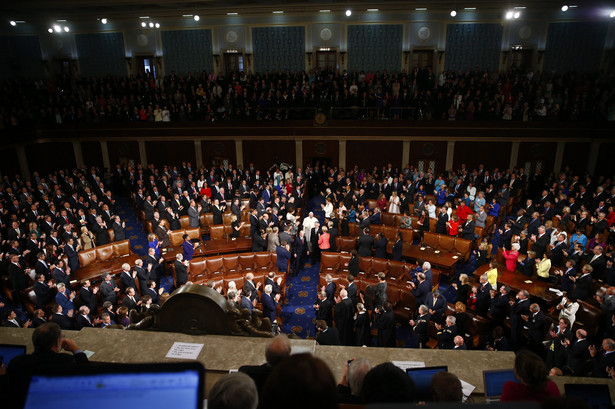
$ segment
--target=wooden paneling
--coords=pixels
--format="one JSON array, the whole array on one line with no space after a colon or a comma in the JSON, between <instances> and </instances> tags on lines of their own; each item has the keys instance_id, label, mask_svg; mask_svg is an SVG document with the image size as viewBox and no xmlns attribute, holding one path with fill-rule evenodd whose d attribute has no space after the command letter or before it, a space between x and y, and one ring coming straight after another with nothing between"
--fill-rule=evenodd
<instances>
[{"instance_id":1,"label":"wooden paneling","mask_svg":"<svg viewBox=\"0 0 615 409\"><path fill-rule=\"evenodd\" d=\"M545 177L553 170L554 160L557 144L556 142L521 142L519 148L517 165L520 167L524 167L526 162L531 162L532 166L531 171L533 172L537 163L542 161L542 173Z\"/></svg>"},{"instance_id":2,"label":"wooden paneling","mask_svg":"<svg viewBox=\"0 0 615 409\"><path fill-rule=\"evenodd\" d=\"M193 169L195 166L195 162L194 141L149 141L145 143L148 163L153 163L156 167L160 167L163 165L180 166L182 162L191 162Z\"/></svg>"},{"instance_id":3,"label":"wooden paneling","mask_svg":"<svg viewBox=\"0 0 615 409\"><path fill-rule=\"evenodd\" d=\"M583 174L587 169L587 162L591 146L591 143L573 142L567 142L565 145L561 170L564 170L567 166L577 175Z\"/></svg>"},{"instance_id":4,"label":"wooden paneling","mask_svg":"<svg viewBox=\"0 0 615 409\"><path fill-rule=\"evenodd\" d=\"M138 143L137 141L110 141L107 143L108 147L109 158L111 167L114 168L117 163L123 164L127 163L132 160L135 165L140 162L140 157ZM144 166L147 164L143 164Z\"/></svg>"},{"instance_id":5,"label":"wooden paneling","mask_svg":"<svg viewBox=\"0 0 615 409\"><path fill-rule=\"evenodd\" d=\"M330 140L306 140L302 141L303 159L303 165L305 166L309 164L313 165L317 159L322 163L327 163L331 166L339 166L339 141L335 138ZM347 157L347 161L351 160Z\"/></svg>"},{"instance_id":6,"label":"wooden paneling","mask_svg":"<svg viewBox=\"0 0 615 409\"><path fill-rule=\"evenodd\" d=\"M248 167L249 163L253 163L257 169L267 170L277 161L283 162L295 165L295 142L292 140L279 141L243 140L242 148L243 152L243 158L244 168Z\"/></svg>"},{"instance_id":7,"label":"wooden paneling","mask_svg":"<svg viewBox=\"0 0 615 409\"><path fill-rule=\"evenodd\" d=\"M69 142L50 142L30 145L26 147L26 155L30 168L31 172L37 171L41 174L45 174L51 171L62 169L71 169L76 167L73 145Z\"/></svg>"},{"instance_id":8,"label":"wooden paneling","mask_svg":"<svg viewBox=\"0 0 615 409\"><path fill-rule=\"evenodd\" d=\"M208 168L212 167L212 163L215 161L228 160L230 164L236 165L236 156L235 141L231 140L203 140L201 144L203 164ZM200 167L200 164L196 164L197 167ZM246 162L243 164L247 166Z\"/></svg>"},{"instance_id":9,"label":"wooden paneling","mask_svg":"<svg viewBox=\"0 0 615 409\"><path fill-rule=\"evenodd\" d=\"M466 168L471 169L478 169L479 165L483 164L486 169L491 171L495 168L504 169L508 168L510 158L511 146L511 142L490 142L474 141L470 142L462 141L455 142L453 166L454 169L459 169L462 163L466 163Z\"/></svg>"},{"instance_id":10,"label":"wooden paneling","mask_svg":"<svg viewBox=\"0 0 615 409\"><path fill-rule=\"evenodd\" d=\"M397 168L402 169L402 151L403 147L401 141L346 141L346 165L348 169L352 169L354 165L371 170L375 166L381 168L391 162L393 168Z\"/></svg>"},{"instance_id":11,"label":"wooden paneling","mask_svg":"<svg viewBox=\"0 0 615 409\"><path fill-rule=\"evenodd\" d=\"M414 141L410 143L410 165L417 166L418 160L430 161L436 160L436 172L440 172L444 170L446 162L447 142L441 141Z\"/></svg>"},{"instance_id":12,"label":"wooden paneling","mask_svg":"<svg viewBox=\"0 0 615 409\"><path fill-rule=\"evenodd\" d=\"M101 147L99 141L81 141L81 147L84 164L89 167L92 166L103 167L103 161Z\"/></svg>"}]
</instances>

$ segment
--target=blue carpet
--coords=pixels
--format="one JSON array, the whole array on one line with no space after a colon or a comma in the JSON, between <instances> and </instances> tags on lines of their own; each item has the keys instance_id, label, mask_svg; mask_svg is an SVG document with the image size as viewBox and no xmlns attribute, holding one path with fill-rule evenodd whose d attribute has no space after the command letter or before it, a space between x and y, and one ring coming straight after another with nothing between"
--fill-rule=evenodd
<instances>
[{"instance_id":1,"label":"blue carpet","mask_svg":"<svg viewBox=\"0 0 615 409\"><path fill-rule=\"evenodd\" d=\"M291 279L290 285L287 285L287 303L282 308L282 320L283 322L282 331L286 333L293 333L302 338L311 337L315 337L315 313L313 306L316 296L319 278L319 262L315 265L301 270L298 275Z\"/></svg>"},{"instance_id":2,"label":"blue carpet","mask_svg":"<svg viewBox=\"0 0 615 409\"><path fill-rule=\"evenodd\" d=\"M130 241L131 248L133 252L142 256L146 256L148 246L147 235L145 234L143 225L139 222L129 200L123 197L117 197L115 204L115 210L117 213L126 224L125 230L126 234Z\"/></svg>"}]
</instances>

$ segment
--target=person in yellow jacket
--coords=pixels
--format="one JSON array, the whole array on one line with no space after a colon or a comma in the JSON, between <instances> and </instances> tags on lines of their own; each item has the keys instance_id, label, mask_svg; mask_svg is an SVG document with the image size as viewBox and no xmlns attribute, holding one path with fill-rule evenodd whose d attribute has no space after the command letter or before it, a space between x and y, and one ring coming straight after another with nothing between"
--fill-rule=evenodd
<instances>
[{"instance_id":1,"label":"person in yellow jacket","mask_svg":"<svg viewBox=\"0 0 615 409\"><path fill-rule=\"evenodd\" d=\"M541 259L536 258L536 271L538 276L538 280L548 282L549 280L550 274L549 274L551 266L551 260L546 255Z\"/></svg>"},{"instance_id":2,"label":"person in yellow jacket","mask_svg":"<svg viewBox=\"0 0 615 409\"><path fill-rule=\"evenodd\" d=\"M498 269L497 271L498 265L497 261L493 260L489 263L489 270L486 272L488 281L492 288L495 289L499 287L497 287Z\"/></svg>"}]
</instances>

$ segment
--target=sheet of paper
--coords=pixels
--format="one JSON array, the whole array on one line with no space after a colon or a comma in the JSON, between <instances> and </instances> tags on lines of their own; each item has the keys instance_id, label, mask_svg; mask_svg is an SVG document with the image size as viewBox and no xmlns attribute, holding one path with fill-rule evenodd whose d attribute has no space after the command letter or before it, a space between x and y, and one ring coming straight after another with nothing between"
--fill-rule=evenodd
<instances>
[{"instance_id":1,"label":"sheet of paper","mask_svg":"<svg viewBox=\"0 0 615 409\"><path fill-rule=\"evenodd\" d=\"M426 249L425 247L421 247L420 250L423 251Z\"/></svg>"},{"instance_id":2,"label":"sheet of paper","mask_svg":"<svg viewBox=\"0 0 615 409\"><path fill-rule=\"evenodd\" d=\"M458 259L460 257L456 256L451 257L454 259Z\"/></svg>"},{"instance_id":3,"label":"sheet of paper","mask_svg":"<svg viewBox=\"0 0 615 409\"><path fill-rule=\"evenodd\" d=\"M472 385L467 382L463 381L465 380L460 379L462 387L462 391L464 398L463 400L465 401L471 394L475 389L475 386Z\"/></svg>"},{"instance_id":4,"label":"sheet of paper","mask_svg":"<svg viewBox=\"0 0 615 409\"><path fill-rule=\"evenodd\" d=\"M531 284L534 283L530 280L527 280L523 282L527 284Z\"/></svg>"},{"instance_id":5,"label":"sheet of paper","mask_svg":"<svg viewBox=\"0 0 615 409\"><path fill-rule=\"evenodd\" d=\"M202 349L205 344L189 343L179 342L175 342L170 349L166 355L166 358L189 359L196 360Z\"/></svg>"},{"instance_id":6,"label":"sheet of paper","mask_svg":"<svg viewBox=\"0 0 615 409\"><path fill-rule=\"evenodd\" d=\"M420 368L425 367L425 363L424 362L414 361L392 361L393 364L398 367L405 371L406 369L411 368Z\"/></svg>"},{"instance_id":7,"label":"sheet of paper","mask_svg":"<svg viewBox=\"0 0 615 409\"><path fill-rule=\"evenodd\" d=\"M84 350L83 352L85 353L88 359L90 359L95 353L95 352L88 350Z\"/></svg>"}]
</instances>

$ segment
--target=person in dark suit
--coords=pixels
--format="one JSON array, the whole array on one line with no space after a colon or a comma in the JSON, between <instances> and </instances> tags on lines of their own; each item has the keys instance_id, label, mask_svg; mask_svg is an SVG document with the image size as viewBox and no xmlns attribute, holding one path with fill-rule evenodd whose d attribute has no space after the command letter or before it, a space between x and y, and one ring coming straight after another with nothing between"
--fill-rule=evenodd
<instances>
[{"instance_id":1,"label":"person in dark suit","mask_svg":"<svg viewBox=\"0 0 615 409\"><path fill-rule=\"evenodd\" d=\"M455 316L447 316L446 321L445 327L440 324L436 323L438 346L439 349L453 349L455 345L454 342L455 336L457 335L456 320Z\"/></svg>"},{"instance_id":2,"label":"person in dark suit","mask_svg":"<svg viewBox=\"0 0 615 409\"><path fill-rule=\"evenodd\" d=\"M45 275L40 273L36 275L36 280L34 284L33 289L36 295L36 307L41 308L46 304L50 303L54 297L53 290L55 285L53 281L45 282Z\"/></svg>"},{"instance_id":3,"label":"person in dark suit","mask_svg":"<svg viewBox=\"0 0 615 409\"><path fill-rule=\"evenodd\" d=\"M386 280L386 276L384 272L380 272L377 274L378 282L375 287L374 296L374 301L373 303L374 307L381 307L387 300L387 287L388 285Z\"/></svg>"},{"instance_id":4,"label":"person in dark suit","mask_svg":"<svg viewBox=\"0 0 615 409\"><path fill-rule=\"evenodd\" d=\"M272 289L271 285L267 285L264 287L264 291L261 297L261 303L263 307L263 318L269 318L272 324L276 319L276 309L278 302L280 298L280 294L273 296L272 293Z\"/></svg>"},{"instance_id":5,"label":"person in dark suit","mask_svg":"<svg viewBox=\"0 0 615 409\"><path fill-rule=\"evenodd\" d=\"M335 325L338 330L340 339L340 345L353 346L354 344L353 324L354 308L352 301L348 297L347 289L342 289L339 296L336 300L336 304L334 309Z\"/></svg>"},{"instance_id":6,"label":"person in dark suit","mask_svg":"<svg viewBox=\"0 0 615 409\"><path fill-rule=\"evenodd\" d=\"M462 336L458 335L454 337L454 345L453 350L467 350L467 346L464 341L464 339Z\"/></svg>"},{"instance_id":7,"label":"person in dark suit","mask_svg":"<svg viewBox=\"0 0 615 409\"><path fill-rule=\"evenodd\" d=\"M412 294L415 296L415 304L419 306L425 304L425 300L428 295L431 291L431 288L426 280L425 274L421 272L417 274L418 284L412 282L409 284L411 289Z\"/></svg>"},{"instance_id":8,"label":"person in dark suit","mask_svg":"<svg viewBox=\"0 0 615 409\"><path fill-rule=\"evenodd\" d=\"M126 239L125 230L124 232L125 224L125 223L121 221L121 219L119 215L115 215L114 217L113 215L113 222L111 226L113 230L114 234L114 241L116 242L121 241Z\"/></svg>"},{"instance_id":9,"label":"person in dark suit","mask_svg":"<svg viewBox=\"0 0 615 409\"><path fill-rule=\"evenodd\" d=\"M82 305L88 306L90 310L95 311L97 310L97 304L96 295L98 292L99 287L92 287L89 280L85 280L82 286L79 291L79 297Z\"/></svg>"},{"instance_id":10,"label":"person in dark suit","mask_svg":"<svg viewBox=\"0 0 615 409\"><path fill-rule=\"evenodd\" d=\"M243 288L244 293L250 293L250 299L253 303L257 299L258 295L258 291L257 291L261 286L262 284L259 280L259 282L255 284L254 281L254 274L250 272L246 274L245 280Z\"/></svg>"},{"instance_id":11,"label":"person in dark suit","mask_svg":"<svg viewBox=\"0 0 615 409\"><path fill-rule=\"evenodd\" d=\"M598 378L610 378L611 376L607 368L611 368L615 367L615 340L606 337L602 342L602 353L598 352L595 346L589 346L589 352L591 356L592 366L591 376Z\"/></svg>"},{"instance_id":12,"label":"person in dark suit","mask_svg":"<svg viewBox=\"0 0 615 409\"><path fill-rule=\"evenodd\" d=\"M212 213L213 211L213 221L214 225L218 225L223 224L223 217L222 215L224 211L224 206L220 206L220 202L217 198L213 200Z\"/></svg>"},{"instance_id":13,"label":"person in dark suit","mask_svg":"<svg viewBox=\"0 0 615 409\"><path fill-rule=\"evenodd\" d=\"M41 309L36 309L33 314L32 324L31 327L33 328L37 328L43 324L47 322L48 322L46 317L45 316L45 312Z\"/></svg>"},{"instance_id":14,"label":"person in dark suit","mask_svg":"<svg viewBox=\"0 0 615 409\"><path fill-rule=\"evenodd\" d=\"M33 353L16 357L10 363L7 371L11 393L7 398L12 400L10 407L22 407L23 405L30 379L33 373L58 368L69 368L76 365L88 364L88 358L74 341L63 337L60 326L55 323L45 323L34 330L32 337L34 349ZM72 353L72 355L59 352L62 350Z\"/></svg>"},{"instance_id":15,"label":"person in dark suit","mask_svg":"<svg viewBox=\"0 0 615 409\"><path fill-rule=\"evenodd\" d=\"M332 252L336 252L337 250L337 246L336 239L338 235L338 230L333 221L329 221L328 224L329 242L330 246L329 251Z\"/></svg>"},{"instance_id":16,"label":"person in dark suit","mask_svg":"<svg viewBox=\"0 0 615 409\"><path fill-rule=\"evenodd\" d=\"M436 225L436 233L441 234L448 234L447 227L446 225L449 220L449 218L446 207L442 206L440 209L440 214L439 212L438 217Z\"/></svg>"},{"instance_id":17,"label":"person in dark suit","mask_svg":"<svg viewBox=\"0 0 615 409\"><path fill-rule=\"evenodd\" d=\"M600 280L604 278L603 276L605 269L606 271L607 263L606 257L603 253L603 248L600 246L596 246L592 249L592 253L591 257L588 257L588 264L592 267L592 271L591 275L594 280Z\"/></svg>"},{"instance_id":18,"label":"person in dark suit","mask_svg":"<svg viewBox=\"0 0 615 409\"><path fill-rule=\"evenodd\" d=\"M96 216L96 224L93 224L92 229L96 236L96 245L99 246L110 243L110 237L108 232L106 223L103 221L101 216Z\"/></svg>"},{"instance_id":19,"label":"person in dark suit","mask_svg":"<svg viewBox=\"0 0 615 409\"><path fill-rule=\"evenodd\" d=\"M548 234L546 234L545 226L540 226L538 229L538 234L532 236L531 238L534 243L532 247L532 251L536 252L536 257L542 259L550 243L550 239Z\"/></svg>"},{"instance_id":20,"label":"person in dark suit","mask_svg":"<svg viewBox=\"0 0 615 409\"><path fill-rule=\"evenodd\" d=\"M374 243L374 238L369 235L369 228L362 229L362 233L357 242L358 254L361 257L372 257L372 247Z\"/></svg>"},{"instance_id":21,"label":"person in dark suit","mask_svg":"<svg viewBox=\"0 0 615 409\"><path fill-rule=\"evenodd\" d=\"M355 336L355 346L371 346L371 336L370 327L369 316L363 303L357 303L357 314L355 319L353 325Z\"/></svg>"},{"instance_id":22,"label":"person in dark suit","mask_svg":"<svg viewBox=\"0 0 615 409\"><path fill-rule=\"evenodd\" d=\"M339 346L340 344L339 332L335 327L331 327L323 320L316 320L316 327L317 331L316 342L320 345L330 345Z\"/></svg>"},{"instance_id":23,"label":"person in dark suit","mask_svg":"<svg viewBox=\"0 0 615 409\"><path fill-rule=\"evenodd\" d=\"M488 280L487 274L482 274L479 279L480 285L479 285L476 297L476 313L484 317L487 317L491 301L491 292L492 288Z\"/></svg>"},{"instance_id":24,"label":"person in dark suit","mask_svg":"<svg viewBox=\"0 0 615 409\"><path fill-rule=\"evenodd\" d=\"M272 296L274 297L278 294L279 294L281 289L282 277L278 277L276 280L276 275L274 271L270 271L265 279L265 286L270 285L271 285L272 289Z\"/></svg>"},{"instance_id":25,"label":"person in dark suit","mask_svg":"<svg viewBox=\"0 0 615 409\"><path fill-rule=\"evenodd\" d=\"M125 295L123 299L122 300L122 306L127 307L129 311L134 309L136 310L141 303L139 296L137 295L134 287L127 287L125 291Z\"/></svg>"},{"instance_id":26,"label":"person in dark suit","mask_svg":"<svg viewBox=\"0 0 615 409\"><path fill-rule=\"evenodd\" d=\"M290 248L290 244L284 241L280 243L280 245L276 247L276 254L277 256L276 265L278 272L282 272L286 274L288 273L289 265L291 257Z\"/></svg>"},{"instance_id":27,"label":"person in dark suit","mask_svg":"<svg viewBox=\"0 0 615 409\"><path fill-rule=\"evenodd\" d=\"M148 248L148 254L144 260L145 268L149 273L148 279L155 281L157 287L159 287L164 268L164 265L161 263L165 260L162 257L158 258L156 256L156 249L152 248ZM146 285L142 291L142 295L144 290L148 288L146 283Z\"/></svg>"},{"instance_id":28,"label":"person in dark suit","mask_svg":"<svg viewBox=\"0 0 615 409\"><path fill-rule=\"evenodd\" d=\"M248 365L241 366L238 371L246 374L253 379L260 394L264 387L266 381L271 373L278 364L290 356L291 350L291 346L288 337L284 334L280 334L272 339L268 344L266 348L265 355L266 363L258 366Z\"/></svg>"},{"instance_id":29,"label":"person in dark suit","mask_svg":"<svg viewBox=\"0 0 615 409\"><path fill-rule=\"evenodd\" d=\"M137 276L136 270L131 271L131 267L127 262L122 265L122 271L120 275L120 280L122 284L124 289L129 288L127 287L137 288L136 282L135 280Z\"/></svg>"},{"instance_id":30,"label":"person in dark suit","mask_svg":"<svg viewBox=\"0 0 615 409\"><path fill-rule=\"evenodd\" d=\"M352 301L353 307L354 308L356 308L357 300L357 286L354 282L354 278L355 277L350 274L346 277L348 284L346 287L346 290L348 294L348 298Z\"/></svg>"},{"instance_id":31,"label":"person in dark suit","mask_svg":"<svg viewBox=\"0 0 615 409\"><path fill-rule=\"evenodd\" d=\"M490 296L491 296L490 307L489 311L492 321L494 325L502 325L507 315L509 307L509 299L510 287L506 285L501 285L499 293L496 297L496 291L492 289Z\"/></svg>"},{"instance_id":32,"label":"person in dark suit","mask_svg":"<svg viewBox=\"0 0 615 409\"><path fill-rule=\"evenodd\" d=\"M532 277L534 275L535 265L536 264L535 259L538 255L533 251L528 251L527 257L522 261L517 261L517 269L523 274L528 277Z\"/></svg>"},{"instance_id":33,"label":"person in dark suit","mask_svg":"<svg viewBox=\"0 0 615 409\"><path fill-rule=\"evenodd\" d=\"M31 324L31 320L24 323L20 320L17 317L15 310L9 309L4 313L3 320L3 327L16 328L28 328Z\"/></svg>"},{"instance_id":34,"label":"person in dark suit","mask_svg":"<svg viewBox=\"0 0 615 409\"><path fill-rule=\"evenodd\" d=\"M264 229L256 232L253 237L252 250L252 252L255 252L266 251L267 245L267 240L266 238L267 234Z\"/></svg>"},{"instance_id":35,"label":"person in dark suit","mask_svg":"<svg viewBox=\"0 0 615 409\"><path fill-rule=\"evenodd\" d=\"M574 290L574 294L578 300L585 301L591 297L591 291L593 283L592 277L591 272L592 274L593 268L588 264L584 264L581 271L581 276L578 278L570 277L575 284Z\"/></svg>"},{"instance_id":36,"label":"person in dark suit","mask_svg":"<svg viewBox=\"0 0 615 409\"><path fill-rule=\"evenodd\" d=\"M316 303L315 301L314 305L316 320L321 320L325 321L327 325L332 326L333 319L332 318L332 305L330 301L329 301L325 292L322 291L318 293Z\"/></svg>"},{"instance_id":37,"label":"person in dark suit","mask_svg":"<svg viewBox=\"0 0 615 409\"><path fill-rule=\"evenodd\" d=\"M375 251L375 255L374 256L378 258L382 258L386 259L387 253L387 245L388 241L384 234L383 233L379 233L378 235L378 239L374 241L373 247Z\"/></svg>"},{"instance_id":38,"label":"person in dark suit","mask_svg":"<svg viewBox=\"0 0 615 409\"><path fill-rule=\"evenodd\" d=\"M293 255L295 261L294 266L293 276L295 276L303 269L306 257L309 253L307 249L307 245L305 237L305 230L299 230L294 242Z\"/></svg>"},{"instance_id":39,"label":"person in dark suit","mask_svg":"<svg viewBox=\"0 0 615 409\"><path fill-rule=\"evenodd\" d=\"M328 301L330 302L333 307L334 301L334 297L337 286L337 285L332 279L332 275L328 274L325 276L326 286L323 286L322 291L324 291L327 296Z\"/></svg>"},{"instance_id":40,"label":"person in dark suit","mask_svg":"<svg viewBox=\"0 0 615 409\"><path fill-rule=\"evenodd\" d=\"M42 252L38 252L37 256L37 260L35 264L35 273L38 274L42 274L44 275L46 280L49 280L51 277L51 269L49 265L47 263L45 259L45 253L41 251Z\"/></svg>"},{"instance_id":41,"label":"person in dark suit","mask_svg":"<svg viewBox=\"0 0 615 409\"><path fill-rule=\"evenodd\" d=\"M428 311L430 311L426 305L420 305L418 311L420 316L415 320L410 319L409 323L412 328L414 337L417 342L419 348L425 348L429 339L429 321L431 320L431 316Z\"/></svg>"},{"instance_id":42,"label":"person in dark suit","mask_svg":"<svg viewBox=\"0 0 615 409\"><path fill-rule=\"evenodd\" d=\"M102 297L102 301L103 303L107 301L111 302L113 304L117 303L117 294L119 290L112 277L109 273L105 273L102 275L103 281L100 286L100 290Z\"/></svg>"},{"instance_id":43,"label":"person in dark suit","mask_svg":"<svg viewBox=\"0 0 615 409\"><path fill-rule=\"evenodd\" d=\"M566 249L566 237L562 234L557 235L557 240L551 247L551 252L550 257L552 265L557 267L561 267L564 262L564 252Z\"/></svg>"},{"instance_id":44,"label":"person in dark suit","mask_svg":"<svg viewBox=\"0 0 615 409\"><path fill-rule=\"evenodd\" d=\"M397 234L397 238L394 244L392 252L392 259L395 261L400 261L402 260L403 252L403 239L402 234L398 232Z\"/></svg>"},{"instance_id":45,"label":"person in dark suit","mask_svg":"<svg viewBox=\"0 0 615 409\"><path fill-rule=\"evenodd\" d=\"M82 305L79 309L79 313L75 319L75 329L80 330L85 327L93 327L98 324L98 320L94 319L90 316L90 309L87 305Z\"/></svg>"},{"instance_id":46,"label":"person in dark suit","mask_svg":"<svg viewBox=\"0 0 615 409\"><path fill-rule=\"evenodd\" d=\"M12 254L10 257L11 262L7 268L12 286L13 291L15 295L15 299L19 299L18 296L18 292L28 287L28 277L26 273L19 262L20 256L16 254Z\"/></svg>"},{"instance_id":47,"label":"person in dark suit","mask_svg":"<svg viewBox=\"0 0 615 409\"><path fill-rule=\"evenodd\" d=\"M500 235L498 247L504 249L509 249L510 251L511 246L511 242L513 234L510 224L511 223L505 223L504 227L505 228L500 230Z\"/></svg>"},{"instance_id":48,"label":"person in dark suit","mask_svg":"<svg viewBox=\"0 0 615 409\"><path fill-rule=\"evenodd\" d=\"M511 306L510 318L511 332L511 343L513 348L517 348L523 346L523 327L525 323L522 316L530 316L530 308L529 293L525 290L520 290L516 296L516 300L510 300L509 303Z\"/></svg>"},{"instance_id":49,"label":"person in dark suit","mask_svg":"<svg viewBox=\"0 0 615 409\"><path fill-rule=\"evenodd\" d=\"M425 298L425 304L428 308L429 313L431 317L434 322L442 324L444 321L444 315L446 311L447 306L446 299L440 294L439 290L435 290Z\"/></svg>"},{"instance_id":50,"label":"person in dark suit","mask_svg":"<svg viewBox=\"0 0 615 409\"><path fill-rule=\"evenodd\" d=\"M574 376L585 376L590 369L591 357L589 350L589 343L587 339L587 332L583 329L578 329L576 332L576 340L574 343L564 341L566 345L567 353L567 367L570 368Z\"/></svg>"},{"instance_id":51,"label":"person in dark suit","mask_svg":"<svg viewBox=\"0 0 615 409\"><path fill-rule=\"evenodd\" d=\"M472 214L468 214L466 222L461 226L459 228L459 232L460 232L463 239L469 240L473 241L475 237L475 223L473 219L473 215Z\"/></svg>"},{"instance_id":52,"label":"person in dark suit","mask_svg":"<svg viewBox=\"0 0 615 409\"><path fill-rule=\"evenodd\" d=\"M174 262L174 267L176 283L175 284L177 288L183 286L188 280L188 272L187 270L189 265L189 261L183 259L182 254L178 253Z\"/></svg>"},{"instance_id":53,"label":"person in dark suit","mask_svg":"<svg viewBox=\"0 0 615 409\"><path fill-rule=\"evenodd\" d=\"M349 273L355 277L357 277L359 273L359 258L357 250L353 249L350 253L351 254L351 258L348 263L348 269Z\"/></svg>"},{"instance_id":54,"label":"person in dark suit","mask_svg":"<svg viewBox=\"0 0 615 409\"><path fill-rule=\"evenodd\" d=\"M70 315L66 315L65 311L63 309L62 305L58 304L54 304L52 308L52 314L50 318L50 321L55 323L59 325L61 329L66 330L73 330L74 326L73 313L70 311Z\"/></svg>"},{"instance_id":55,"label":"person in dark suit","mask_svg":"<svg viewBox=\"0 0 615 409\"><path fill-rule=\"evenodd\" d=\"M541 357L545 358L546 351L543 343L547 330L546 318L540 309L539 305L534 303L530 305L530 316L522 316L522 318L525 322L528 329L528 348Z\"/></svg>"},{"instance_id":56,"label":"person in dark suit","mask_svg":"<svg viewBox=\"0 0 615 409\"><path fill-rule=\"evenodd\" d=\"M395 347L395 321L394 314L392 310L392 304L387 301L380 307L376 307L374 311L376 317L372 325L372 329L378 329L377 342L377 346L382 347Z\"/></svg>"}]
</instances>

